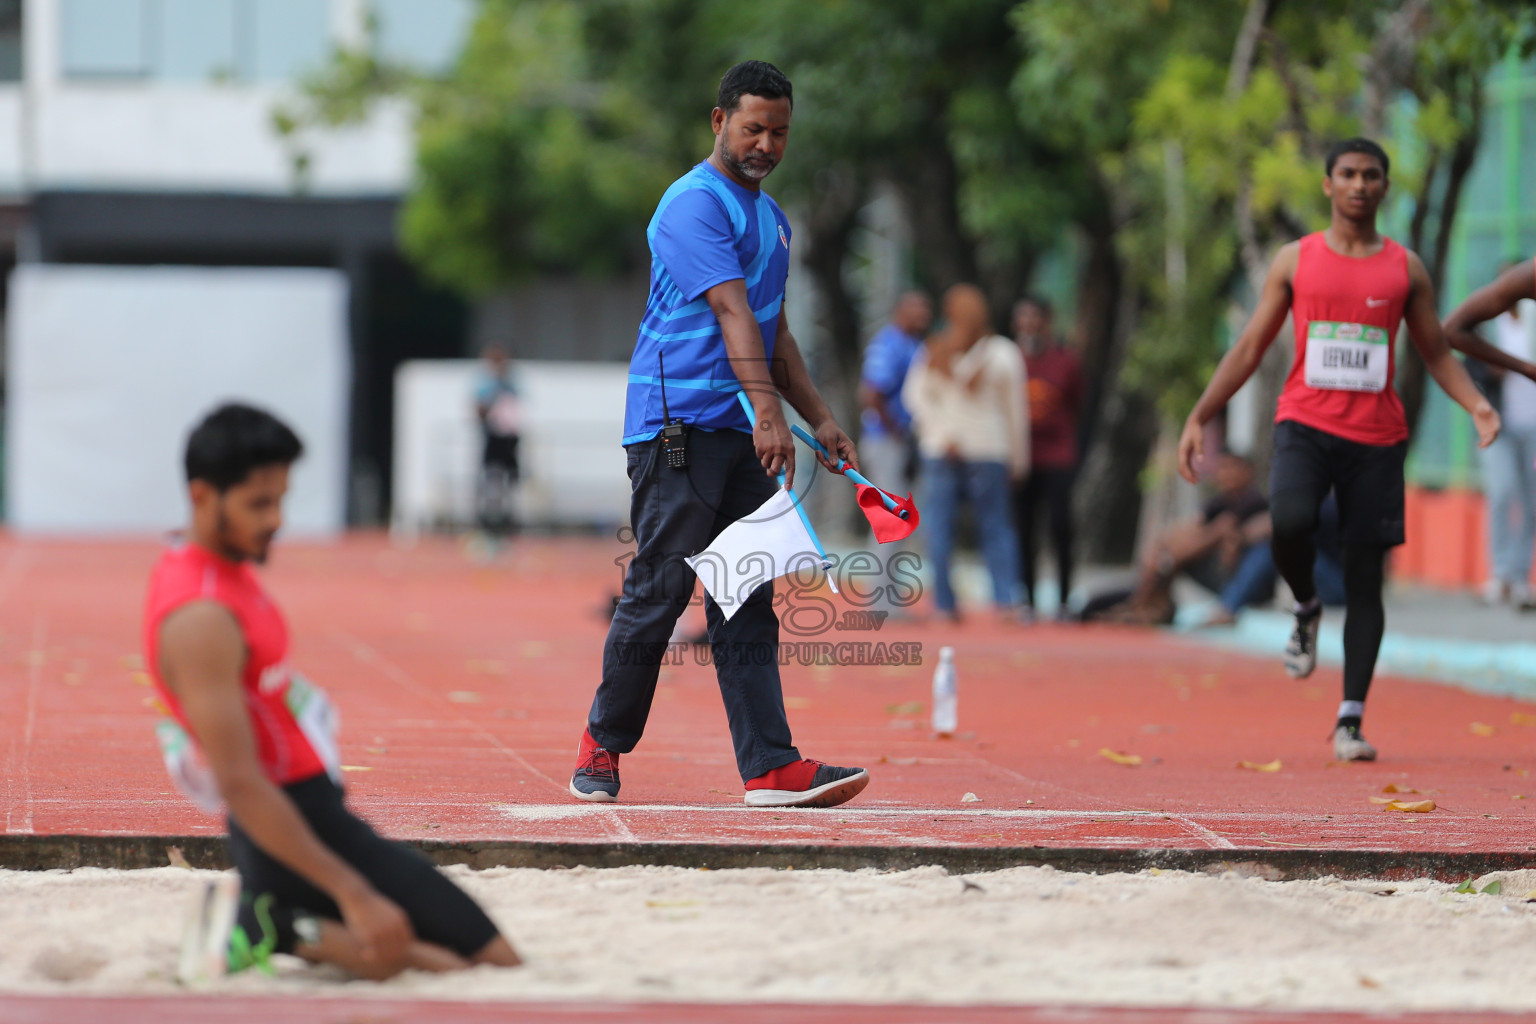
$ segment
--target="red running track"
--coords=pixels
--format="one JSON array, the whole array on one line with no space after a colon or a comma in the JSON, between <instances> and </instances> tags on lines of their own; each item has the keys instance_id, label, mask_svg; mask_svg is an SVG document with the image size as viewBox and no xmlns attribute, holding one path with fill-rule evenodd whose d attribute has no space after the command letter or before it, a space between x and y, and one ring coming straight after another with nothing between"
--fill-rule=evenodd
<instances>
[{"instance_id":1,"label":"red running track","mask_svg":"<svg viewBox=\"0 0 1536 1024\"><path fill-rule=\"evenodd\" d=\"M281 545L266 576L291 619L295 664L332 690L344 712L344 754L354 803L391 835L449 840L646 841L859 844L1528 852L1532 847L1534 707L1438 685L1385 677L1373 693L1367 731L1385 755L1377 765L1332 765L1326 740L1339 685L1334 671L1292 683L1277 664L1161 635L1112 629L910 622L803 638L808 641L922 644L921 664L829 667L790 662L782 677L801 750L820 759L868 765L875 779L859 801L831 811L771 812L744 809L713 673L689 662L664 669L649 735L623 762L624 802L610 809L576 803L565 792L577 739L597 676L606 621L599 612L617 586L622 545L595 540L522 541L496 565L476 565L445 540L403 551L368 535L332 545ZM140 542L0 541L0 756L5 760L5 832L13 834L214 834L221 828L170 792L151 739L154 716L137 658L140 599L156 546ZM0 1021L138 1024L280 1019L297 1023L425 1020L453 1024L516 1018L536 1024L607 1016L642 1022L1042 1022L1247 1024L1302 1015L1207 1010L1063 1008L501 1004L186 997L90 999L0 996ZM961 736L935 740L924 723L933 661L939 645L954 644L961 677ZM1387 813L1370 801L1388 784L1421 790L1440 805L1432 814ZM1131 767L1100 756L1101 748L1142 758ZM1400 1018L1434 1024L1468 1014L1427 1014ZM1307 1022L1365 1020L1352 1014L1312 1014ZM1237 768L1244 761L1282 764L1274 773Z\"/></svg>"},{"instance_id":2,"label":"red running track","mask_svg":"<svg viewBox=\"0 0 1536 1024\"><path fill-rule=\"evenodd\" d=\"M904 622L797 638L806 642L921 645L921 664L857 666L785 665L783 683L799 746L810 757L869 766L874 781L859 800L829 813L745 809L712 671L691 661L664 668L649 733L623 764L623 802L611 808L577 803L565 793L577 740L598 675L607 597L616 589L624 548L614 540L526 540L492 566L475 565L447 540L399 550L377 535L330 545L280 544L266 577L291 618L295 664L331 690L342 708L349 787L357 807L394 836L450 840L639 841L1206 848L1523 852L1534 849L1536 708L1515 700L1387 677L1373 691L1366 732L1384 751L1377 765L1334 765L1327 738L1338 693L1337 669L1294 683L1277 664L1159 634L1101 628ZM221 828L171 792L152 742L153 709L137 660L140 598L157 546L142 542L0 541L0 756L5 760L5 832L15 834L213 834ZM960 674L960 737L934 739L925 721L933 661L940 644L955 645ZM1439 805L1431 815L1384 811L1370 800L1388 784L1419 790ZM1106 749L1143 759L1129 767L1100 755ZM1278 761L1281 770L1266 774L1236 765Z\"/></svg>"}]
</instances>

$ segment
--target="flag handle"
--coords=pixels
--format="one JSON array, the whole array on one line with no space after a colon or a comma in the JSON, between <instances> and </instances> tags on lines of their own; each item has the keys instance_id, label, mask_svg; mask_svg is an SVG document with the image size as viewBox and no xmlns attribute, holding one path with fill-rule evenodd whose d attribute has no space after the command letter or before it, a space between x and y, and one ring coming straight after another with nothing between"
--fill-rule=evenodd
<instances>
[{"instance_id":1,"label":"flag handle","mask_svg":"<svg viewBox=\"0 0 1536 1024\"><path fill-rule=\"evenodd\" d=\"M872 487L879 495L887 511L895 512L903 519L908 519L908 512L904 509L898 509L894 500L887 493L864 477L844 460L831 454L819 441L797 424L792 424L791 431L814 450L824 456L835 465L836 470L855 483Z\"/></svg>"}]
</instances>

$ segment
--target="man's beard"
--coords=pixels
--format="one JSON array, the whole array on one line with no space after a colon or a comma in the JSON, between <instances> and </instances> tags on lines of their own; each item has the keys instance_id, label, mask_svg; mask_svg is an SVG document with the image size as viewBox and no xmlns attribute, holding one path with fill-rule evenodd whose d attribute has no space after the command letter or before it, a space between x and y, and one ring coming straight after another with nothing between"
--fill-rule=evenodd
<instances>
[{"instance_id":1,"label":"man's beard","mask_svg":"<svg viewBox=\"0 0 1536 1024\"><path fill-rule=\"evenodd\" d=\"M246 549L234 541L227 517L221 506L216 525L216 538L222 554L231 561L236 562L250 561L261 566L266 563L272 538L268 536L253 550Z\"/></svg>"},{"instance_id":2,"label":"man's beard","mask_svg":"<svg viewBox=\"0 0 1536 1024\"><path fill-rule=\"evenodd\" d=\"M726 147L722 147L722 157L728 168L743 179L755 182L759 182L767 177L776 167L777 159L752 153L743 158L739 158Z\"/></svg>"}]
</instances>

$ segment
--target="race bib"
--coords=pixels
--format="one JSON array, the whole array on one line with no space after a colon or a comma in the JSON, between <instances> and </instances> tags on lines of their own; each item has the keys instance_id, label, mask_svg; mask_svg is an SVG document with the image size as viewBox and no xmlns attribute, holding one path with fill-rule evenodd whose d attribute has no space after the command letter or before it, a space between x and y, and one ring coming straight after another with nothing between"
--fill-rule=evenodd
<instances>
[{"instance_id":1,"label":"race bib","mask_svg":"<svg viewBox=\"0 0 1536 1024\"><path fill-rule=\"evenodd\" d=\"M1305 383L1309 388L1378 393L1387 387L1390 349L1387 330L1379 327L1344 322L1312 321L1308 328L1305 362Z\"/></svg>"},{"instance_id":2,"label":"race bib","mask_svg":"<svg viewBox=\"0 0 1536 1024\"><path fill-rule=\"evenodd\" d=\"M156 735L168 773L179 792L207 813L218 814L223 806L223 801L212 772L193 738L174 719L164 718L156 725Z\"/></svg>"},{"instance_id":3,"label":"race bib","mask_svg":"<svg viewBox=\"0 0 1536 1024\"><path fill-rule=\"evenodd\" d=\"M327 773L338 786L342 783L338 737L339 731L339 714L324 691L296 672L291 674L285 696L285 702L301 731L325 767Z\"/></svg>"}]
</instances>

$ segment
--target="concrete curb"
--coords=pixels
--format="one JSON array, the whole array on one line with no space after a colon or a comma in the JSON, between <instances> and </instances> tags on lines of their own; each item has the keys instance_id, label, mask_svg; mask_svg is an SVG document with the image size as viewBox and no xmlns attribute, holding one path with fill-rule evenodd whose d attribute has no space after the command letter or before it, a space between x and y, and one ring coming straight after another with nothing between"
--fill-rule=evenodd
<instances>
[{"instance_id":1,"label":"concrete curb","mask_svg":"<svg viewBox=\"0 0 1536 1024\"><path fill-rule=\"evenodd\" d=\"M1092 873L1135 872L1150 869L1238 873L1275 880L1333 877L1398 880L1426 877L1453 882L1495 871L1529 869L1536 860L1530 853L1306 849L1124 849L952 846L840 846L679 843L567 843L495 841L460 842L422 841L408 843L441 865L542 868L668 866L711 870L754 867L782 869L903 870L934 865L958 875L1022 866L1050 866L1059 870ZM217 869L230 867L222 836L162 836L0 835L0 869L43 870L84 868L137 869L167 866L169 847L177 847L191 867Z\"/></svg>"}]
</instances>

